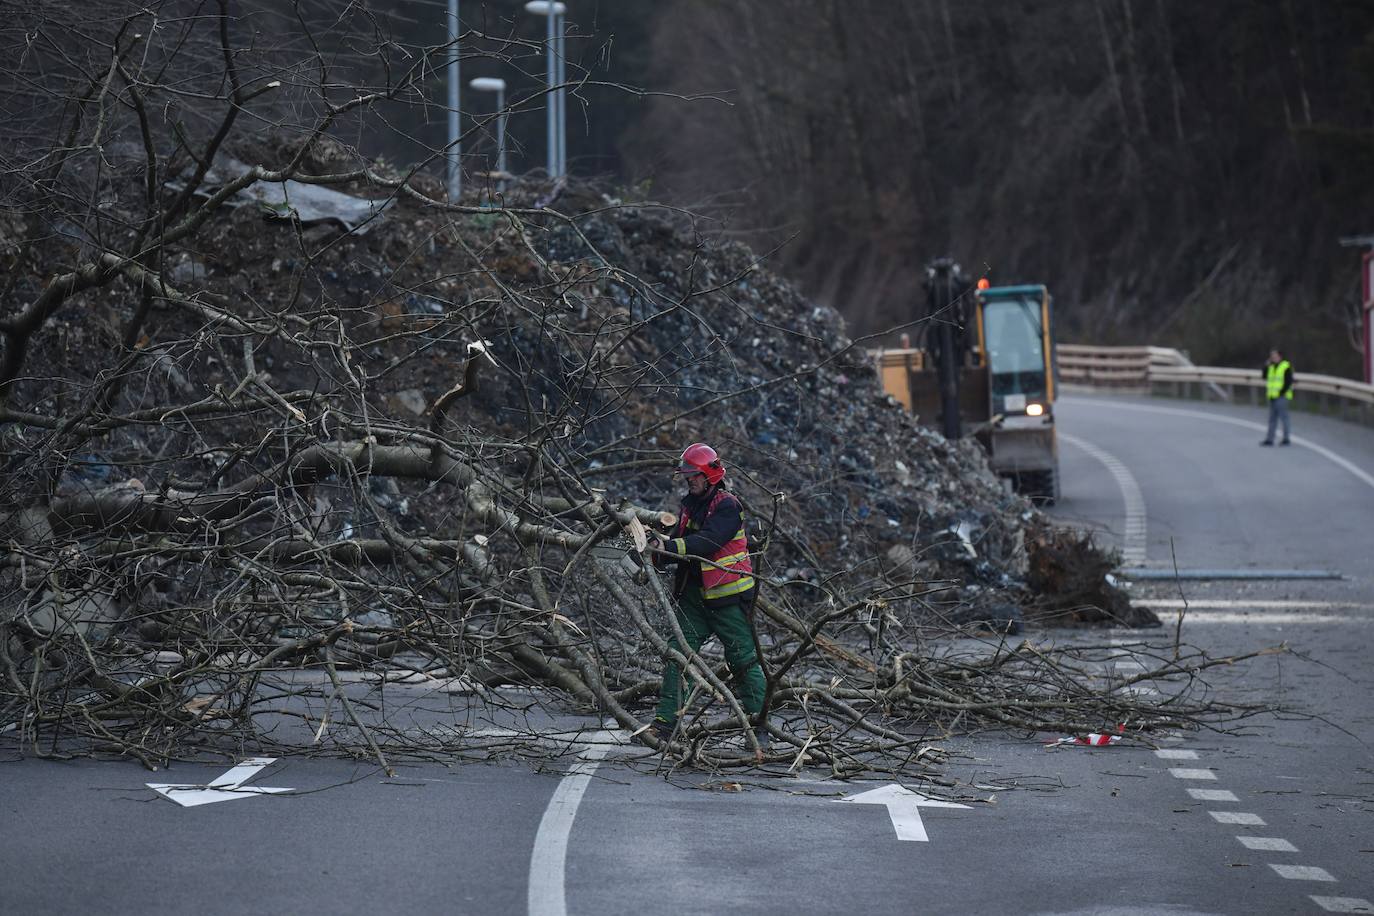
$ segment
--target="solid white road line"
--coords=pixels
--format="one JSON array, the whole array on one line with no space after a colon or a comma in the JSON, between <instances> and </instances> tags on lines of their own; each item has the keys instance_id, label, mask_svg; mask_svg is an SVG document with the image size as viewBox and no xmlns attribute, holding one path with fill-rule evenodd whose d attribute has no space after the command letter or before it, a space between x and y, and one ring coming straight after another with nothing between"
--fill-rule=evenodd
<instances>
[{"instance_id":1,"label":"solid white road line","mask_svg":"<svg viewBox=\"0 0 1374 916\"><path fill-rule=\"evenodd\" d=\"M1256 826L1266 826L1266 822L1256 814L1243 812L1208 811L1209 815L1215 820L1220 823Z\"/></svg>"},{"instance_id":2,"label":"solid white road line","mask_svg":"<svg viewBox=\"0 0 1374 916\"><path fill-rule=\"evenodd\" d=\"M1336 881L1335 877L1325 870L1319 867L1311 866L1291 865L1270 863L1269 867L1285 879L1332 882Z\"/></svg>"},{"instance_id":3,"label":"solid white road line","mask_svg":"<svg viewBox=\"0 0 1374 916\"><path fill-rule=\"evenodd\" d=\"M1116 482L1122 495L1125 509L1125 522L1122 534L1122 563L1126 566L1137 566L1146 563L1147 539L1147 515L1144 499L1138 484L1130 471L1119 459L1095 445L1080 438L1060 433L1060 439L1084 451L1105 466Z\"/></svg>"},{"instance_id":4,"label":"solid white road line","mask_svg":"<svg viewBox=\"0 0 1374 916\"><path fill-rule=\"evenodd\" d=\"M1239 612L1217 611L1190 614L1188 620L1191 625L1232 624L1271 625L1314 625L1331 624L1368 625L1374 622L1374 618L1362 616L1354 616L1338 614L1328 614L1260 611L1251 613Z\"/></svg>"},{"instance_id":5,"label":"solid white road line","mask_svg":"<svg viewBox=\"0 0 1374 916\"><path fill-rule=\"evenodd\" d=\"M1184 780L1216 780L1216 774L1208 769L1186 768L1169 768L1168 771L1174 778Z\"/></svg>"},{"instance_id":6,"label":"solid white road line","mask_svg":"<svg viewBox=\"0 0 1374 916\"><path fill-rule=\"evenodd\" d=\"M1223 801L1234 802L1238 801L1237 796L1229 790L1188 788L1187 792L1194 800L1211 801Z\"/></svg>"},{"instance_id":7,"label":"solid white road line","mask_svg":"<svg viewBox=\"0 0 1374 916\"><path fill-rule=\"evenodd\" d=\"M1267 426L1257 422L1224 416L1206 412L1175 408L1114 402L1110 405L1112 410L1129 410L1187 417L1228 424L1267 433ZM1345 470L1370 487L1374 489L1374 477L1331 450L1299 437L1291 437L1292 445L1309 449L1326 458ZM1093 404L1086 400L1078 403Z\"/></svg>"},{"instance_id":8,"label":"solid white road line","mask_svg":"<svg viewBox=\"0 0 1374 916\"><path fill-rule=\"evenodd\" d=\"M1283 838L1271 837L1260 837L1239 835L1235 838L1248 849L1279 852L1298 852L1297 848L1290 842Z\"/></svg>"},{"instance_id":9,"label":"solid white road line","mask_svg":"<svg viewBox=\"0 0 1374 916\"><path fill-rule=\"evenodd\" d=\"M588 746L579 754L580 759L560 782L548 804L538 828L531 857L527 900L529 916L566 916L565 872L568 841L579 804L596 769L614 745L607 743Z\"/></svg>"},{"instance_id":10,"label":"solid white road line","mask_svg":"<svg viewBox=\"0 0 1374 916\"><path fill-rule=\"evenodd\" d=\"M1181 749L1158 749L1154 752L1157 757L1164 759L1198 759L1197 751Z\"/></svg>"},{"instance_id":11,"label":"solid white road line","mask_svg":"<svg viewBox=\"0 0 1374 916\"><path fill-rule=\"evenodd\" d=\"M1374 603L1343 601L1265 600L1229 599L1189 599L1185 602L1181 599L1163 599L1151 598L1140 600L1153 608L1179 609L1186 607L1190 610L1221 609L1234 608L1314 610L1321 609L1349 609L1374 610Z\"/></svg>"},{"instance_id":12,"label":"solid white road line","mask_svg":"<svg viewBox=\"0 0 1374 916\"><path fill-rule=\"evenodd\" d=\"M1328 912L1351 913L1374 913L1374 904L1364 898L1341 897L1309 895L1312 900Z\"/></svg>"}]
</instances>

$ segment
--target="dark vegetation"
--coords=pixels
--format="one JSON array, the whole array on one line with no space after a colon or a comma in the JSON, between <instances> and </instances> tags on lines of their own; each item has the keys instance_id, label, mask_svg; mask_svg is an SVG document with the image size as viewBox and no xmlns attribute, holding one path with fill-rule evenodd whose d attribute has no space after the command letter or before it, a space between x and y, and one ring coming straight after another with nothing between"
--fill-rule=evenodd
<instances>
[{"instance_id":1,"label":"dark vegetation","mask_svg":"<svg viewBox=\"0 0 1374 916\"><path fill-rule=\"evenodd\" d=\"M837 307L858 333L882 330L913 314L924 260L947 253L996 282L1045 282L1056 295L1063 339L1095 343L1147 343L1185 347L1200 364L1258 365L1273 342L1288 347L1299 367L1345 375L1359 372L1350 329L1359 304L1358 253L1338 246L1340 236L1374 231L1374 5L1356 0L1179 2L1175 0L1061 0L1047 3L959 2L679 0L659 6L649 83L718 96L689 106L656 103L629 149L635 173L654 177L656 192L720 218L722 229L764 250L785 242L775 261L813 297Z\"/></svg>"}]
</instances>

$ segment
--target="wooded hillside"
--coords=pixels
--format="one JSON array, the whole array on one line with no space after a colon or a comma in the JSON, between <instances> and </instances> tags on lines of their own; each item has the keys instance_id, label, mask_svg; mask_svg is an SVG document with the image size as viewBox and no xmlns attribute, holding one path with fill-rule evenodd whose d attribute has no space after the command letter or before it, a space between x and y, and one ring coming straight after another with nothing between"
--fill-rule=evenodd
<instances>
[{"instance_id":1,"label":"wooded hillside","mask_svg":"<svg viewBox=\"0 0 1374 916\"><path fill-rule=\"evenodd\" d=\"M1064 339L1100 342L1147 342L1185 346L1199 362L1246 365L1258 362L1272 341L1286 345L1300 366L1353 375L1359 370L1349 331L1358 303L1358 254L1337 244L1341 235L1374 231L1371 108L1374 67L1374 5L1353 0L1172 2L1165 0L1063 0L1051 3L949 2L681 0L665 7L657 23L650 85L718 97L691 105L660 100L626 147L633 169L655 176L655 192L709 211L761 249L786 241L775 259L814 296L839 308L859 334L906 319L925 260L946 253L996 281L1045 281L1056 295Z\"/></svg>"}]
</instances>

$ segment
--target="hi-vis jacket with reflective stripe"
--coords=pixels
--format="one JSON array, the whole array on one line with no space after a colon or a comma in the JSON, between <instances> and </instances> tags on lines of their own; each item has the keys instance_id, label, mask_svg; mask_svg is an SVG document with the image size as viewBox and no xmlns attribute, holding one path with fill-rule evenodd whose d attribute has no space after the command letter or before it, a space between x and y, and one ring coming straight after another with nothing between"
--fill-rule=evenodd
<instances>
[{"instance_id":1,"label":"hi-vis jacket with reflective stripe","mask_svg":"<svg viewBox=\"0 0 1374 916\"><path fill-rule=\"evenodd\" d=\"M679 595L688 581L699 577L705 605L713 608L746 601L752 597L748 594L755 584L742 510L737 499L718 485L698 500L687 495L682 502L678 524L666 546L668 550L681 557L677 588Z\"/></svg>"},{"instance_id":2,"label":"hi-vis jacket with reflective stripe","mask_svg":"<svg viewBox=\"0 0 1374 916\"><path fill-rule=\"evenodd\" d=\"M1266 386L1268 399L1273 400L1283 397L1293 399L1291 363L1285 359L1276 364L1266 363Z\"/></svg>"}]
</instances>

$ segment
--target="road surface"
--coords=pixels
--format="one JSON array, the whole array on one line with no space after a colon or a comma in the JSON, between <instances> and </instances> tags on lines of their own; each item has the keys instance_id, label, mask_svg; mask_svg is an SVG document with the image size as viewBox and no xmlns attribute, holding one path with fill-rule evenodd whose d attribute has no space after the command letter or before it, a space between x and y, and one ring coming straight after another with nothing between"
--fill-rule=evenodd
<instances>
[{"instance_id":1,"label":"road surface","mask_svg":"<svg viewBox=\"0 0 1374 916\"><path fill-rule=\"evenodd\" d=\"M187 762L153 774L134 764L13 760L0 765L0 913L639 914L795 913L1232 914L1374 911L1374 666L1368 658L1374 637L1374 431L1299 415L1291 448L1260 448L1262 413L1173 401L1066 398L1061 401L1063 496L1055 515L1088 527L1150 569L1339 571L1343 579L1227 579L1139 582L1133 591L1169 622L1162 631L1052 631L1047 638L1115 646L1119 671L1170 652L1178 611L1186 601L1183 638L1218 655L1286 642L1292 652L1219 672L1217 689L1319 715L1265 718L1240 735L1188 734L1154 749L1128 746L1047 748L1038 740L1012 737L957 741L947 771L977 791L968 807L929 806L898 796L891 806L839 801L886 784L840 784L776 769L725 775L655 773L654 760L591 723L552 718L537 706L483 718L465 697L435 689L388 690L419 728L568 730L563 745L581 750L539 767L515 760L405 766L390 780L367 761L289 758L263 765L238 786L286 789L184 808L147 784L211 784L227 765Z\"/></svg>"}]
</instances>

